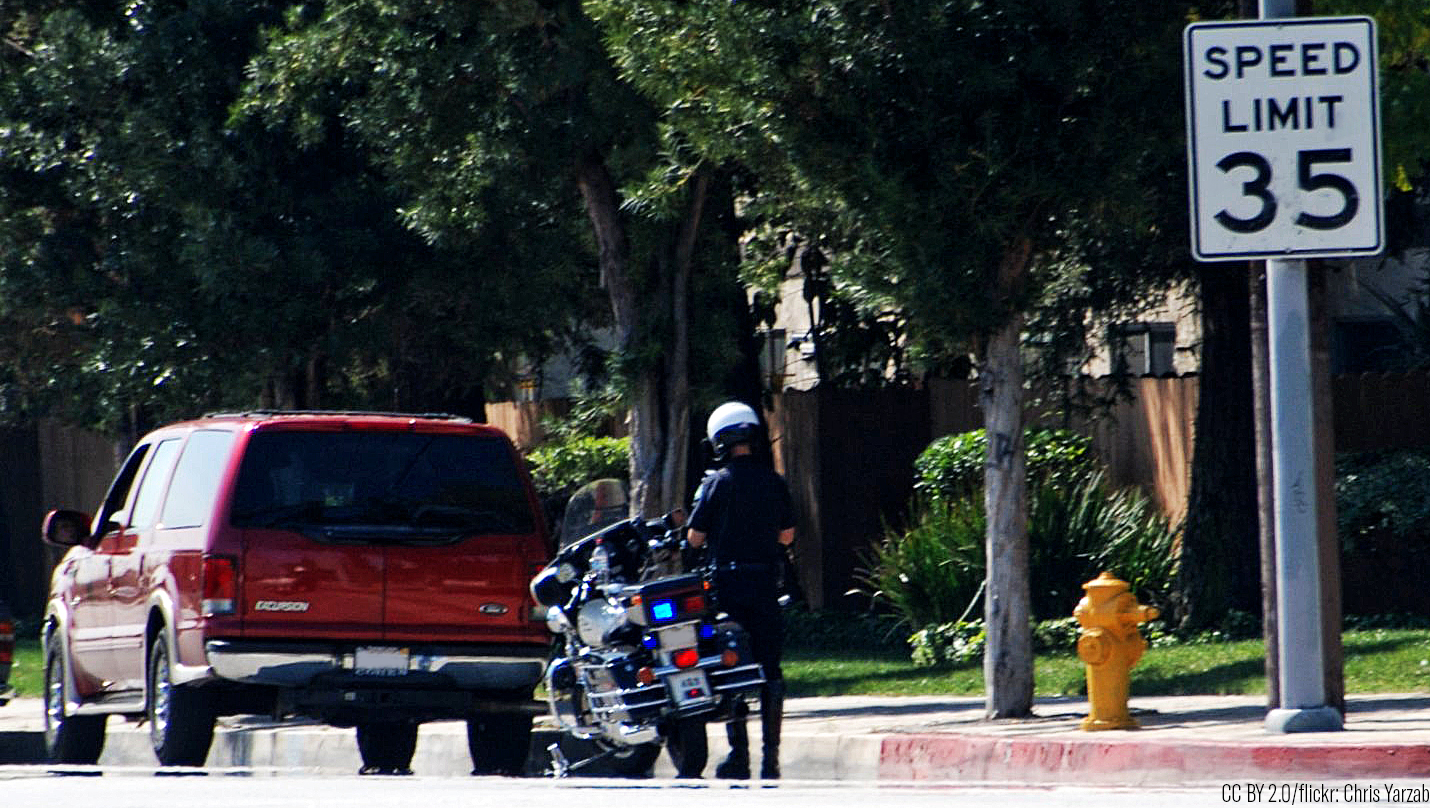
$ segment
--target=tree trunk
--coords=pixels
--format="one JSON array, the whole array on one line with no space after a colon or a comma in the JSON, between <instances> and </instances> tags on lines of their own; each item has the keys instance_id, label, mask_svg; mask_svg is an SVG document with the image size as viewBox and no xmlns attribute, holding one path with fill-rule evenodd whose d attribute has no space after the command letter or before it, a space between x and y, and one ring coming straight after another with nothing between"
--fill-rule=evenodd
<instances>
[{"instance_id":1,"label":"tree trunk","mask_svg":"<svg viewBox=\"0 0 1430 808\"><path fill-rule=\"evenodd\" d=\"M667 400L666 431L663 455L665 459L661 483L663 495L659 511L666 512L682 505L687 481L690 438L690 285L696 242L702 220L709 187L709 175L703 170L697 170L692 180L690 195L686 212L679 225L673 253L670 302L671 310L672 337L665 361L665 376L667 383Z\"/></svg>"},{"instance_id":2,"label":"tree trunk","mask_svg":"<svg viewBox=\"0 0 1430 808\"><path fill-rule=\"evenodd\" d=\"M985 610L987 639L984 660L987 716L995 719L1030 715L1034 692L1034 662L1032 650L1026 467L1023 415L1024 381L1021 353L1022 316L1014 315L985 343L980 371L980 394L988 446L985 471L985 506L987 517L987 556ZM1009 252L1000 268L999 291L1010 296L1024 280L1030 259L1030 246L1024 242Z\"/></svg>"},{"instance_id":3,"label":"tree trunk","mask_svg":"<svg viewBox=\"0 0 1430 808\"><path fill-rule=\"evenodd\" d=\"M1340 551L1335 494L1333 400L1331 369L1331 317L1329 303L1327 270L1322 260L1312 260L1307 263L1312 366L1313 424L1315 435L1315 479L1317 510L1317 540L1320 577L1324 690L1326 704L1345 714L1344 652L1342 644L1342 596L1340 582Z\"/></svg>"},{"instance_id":4,"label":"tree trunk","mask_svg":"<svg viewBox=\"0 0 1430 808\"><path fill-rule=\"evenodd\" d=\"M689 290L696 240L708 191L708 176L701 170L693 177L691 196L685 215L680 221L668 256L654 263L659 277L655 279L657 306L666 305L669 311L653 314L642 307L640 290L631 276L628 233L620 209L619 195L605 163L598 154L585 153L577 161L577 180L596 239L602 283L609 295L617 338L617 350L627 357L641 354L642 317L669 318L672 330L668 341L663 342L662 361L637 369L629 392L631 405L630 514L651 517L678 506L683 492L688 456L690 405L689 355Z\"/></svg>"},{"instance_id":5,"label":"tree trunk","mask_svg":"<svg viewBox=\"0 0 1430 808\"><path fill-rule=\"evenodd\" d=\"M1250 280L1250 322L1257 471L1258 515L1261 559L1263 634L1266 651L1267 709L1275 709L1281 706L1279 684L1279 632L1277 618L1276 556L1274 526L1274 487L1271 439L1270 373L1266 290L1266 263L1262 261L1252 262Z\"/></svg>"},{"instance_id":6,"label":"tree trunk","mask_svg":"<svg viewBox=\"0 0 1430 808\"><path fill-rule=\"evenodd\" d=\"M1256 461L1249 449L1255 445L1248 283L1244 264L1203 264L1200 275L1203 328L1202 368L1188 513L1183 534L1178 589L1178 621L1189 629L1216 626L1232 609L1254 614L1261 607L1260 554Z\"/></svg>"},{"instance_id":7,"label":"tree trunk","mask_svg":"<svg viewBox=\"0 0 1430 808\"><path fill-rule=\"evenodd\" d=\"M576 164L577 182L592 226L597 248L601 282L608 294L616 335L616 350L629 355L637 340L638 308L637 291L630 274L628 238L615 185L602 158L593 151L579 155ZM657 386L644 373L634 380L630 396L631 407L630 450L631 511L633 515L642 513L651 480L651 470L655 465L654 452L660 443L655 440L659 408L653 399Z\"/></svg>"}]
</instances>

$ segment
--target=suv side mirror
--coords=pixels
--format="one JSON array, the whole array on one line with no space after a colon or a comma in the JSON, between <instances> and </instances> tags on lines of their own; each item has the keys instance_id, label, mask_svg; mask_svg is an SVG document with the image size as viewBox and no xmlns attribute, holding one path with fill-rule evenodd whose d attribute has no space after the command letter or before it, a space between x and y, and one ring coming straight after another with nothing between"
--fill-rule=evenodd
<instances>
[{"instance_id":1,"label":"suv side mirror","mask_svg":"<svg viewBox=\"0 0 1430 808\"><path fill-rule=\"evenodd\" d=\"M90 518L87 514L70 510L53 510L46 515L43 525L43 537L47 543L60 547L70 547L84 544L90 536L89 528Z\"/></svg>"}]
</instances>

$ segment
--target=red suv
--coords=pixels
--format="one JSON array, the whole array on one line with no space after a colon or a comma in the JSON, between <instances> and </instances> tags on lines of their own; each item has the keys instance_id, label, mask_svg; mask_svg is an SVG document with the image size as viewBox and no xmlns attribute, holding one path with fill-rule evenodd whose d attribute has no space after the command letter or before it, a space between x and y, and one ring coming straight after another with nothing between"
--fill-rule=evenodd
<instances>
[{"instance_id":1,"label":"red suv","mask_svg":"<svg viewBox=\"0 0 1430 808\"><path fill-rule=\"evenodd\" d=\"M93 764L100 755L110 714L147 718L156 757L164 765L203 765L218 715L237 714L303 715L355 729L365 772L404 773L411 763L419 722L465 718L475 772L520 771L530 741L534 687L543 672L550 637L529 599L527 583L551 552L535 494L512 443L496 429L455 417L354 413L257 412L214 416L161 428L143 438L125 461L96 515L54 510L44 523L46 541L71 548L54 572L44 627L46 743L53 760Z\"/></svg>"}]
</instances>

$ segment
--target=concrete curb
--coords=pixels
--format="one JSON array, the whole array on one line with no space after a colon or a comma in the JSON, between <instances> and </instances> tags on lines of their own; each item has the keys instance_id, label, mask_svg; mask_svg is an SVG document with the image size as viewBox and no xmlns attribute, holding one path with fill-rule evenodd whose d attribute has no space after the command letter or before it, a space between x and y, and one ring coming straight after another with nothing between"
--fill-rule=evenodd
<instances>
[{"instance_id":1,"label":"concrete curb","mask_svg":"<svg viewBox=\"0 0 1430 808\"><path fill-rule=\"evenodd\" d=\"M1196 741L1066 739L1032 736L1005 738L976 735L941 734L937 735L885 735L882 740L877 778L899 780L1006 781L1076 784L1179 785L1252 779L1372 779L1422 778L1430 774L1430 746L1409 743L1343 744L1296 744Z\"/></svg>"}]
</instances>

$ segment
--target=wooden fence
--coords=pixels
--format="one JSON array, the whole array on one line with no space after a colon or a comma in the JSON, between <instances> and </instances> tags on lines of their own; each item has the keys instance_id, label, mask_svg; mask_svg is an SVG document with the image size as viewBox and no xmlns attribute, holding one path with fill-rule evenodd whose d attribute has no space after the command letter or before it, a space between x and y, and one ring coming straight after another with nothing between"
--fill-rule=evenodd
<instances>
[{"instance_id":1,"label":"wooden fence","mask_svg":"<svg viewBox=\"0 0 1430 808\"><path fill-rule=\"evenodd\" d=\"M92 512L100 503L126 448L109 437L48 421L26 428L0 429L0 599L6 599L18 615L33 616L41 612L47 593L53 553L41 542L40 534L43 515L52 508L66 508Z\"/></svg>"},{"instance_id":2,"label":"wooden fence","mask_svg":"<svg viewBox=\"0 0 1430 808\"><path fill-rule=\"evenodd\" d=\"M911 491L913 459L932 438L982 427L976 385L962 381L934 381L923 389L853 393L819 390L777 395L769 417L777 462L793 486L800 511L798 562L802 584L813 605L833 607L847 602L845 594L855 584L860 554L903 517ZM1186 515L1199 388L1196 375L1177 378L1144 378L1133 381L1131 396L1094 420L1046 413L1029 421L1064 425L1089 436L1114 485L1141 487L1174 522ZM1333 379L1333 410L1336 452L1430 446L1430 372L1346 375ZM1255 462L1248 446L1247 463Z\"/></svg>"}]
</instances>

